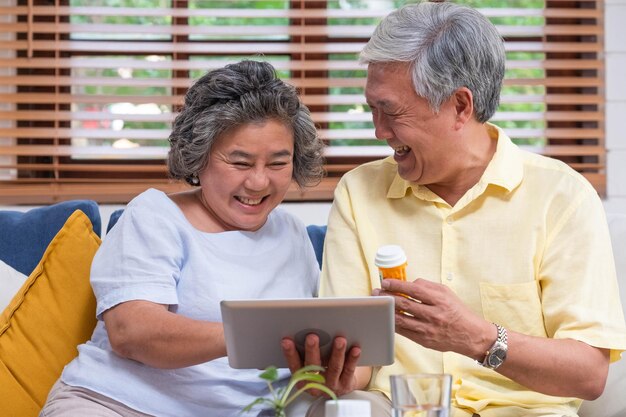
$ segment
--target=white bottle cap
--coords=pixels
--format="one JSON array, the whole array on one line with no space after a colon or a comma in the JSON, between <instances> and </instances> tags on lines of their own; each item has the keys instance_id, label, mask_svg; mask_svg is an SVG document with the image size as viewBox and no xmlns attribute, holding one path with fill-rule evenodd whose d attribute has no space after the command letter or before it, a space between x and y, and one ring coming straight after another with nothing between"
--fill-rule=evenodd
<instances>
[{"instance_id":1,"label":"white bottle cap","mask_svg":"<svg viewBox=\"0 0 626 417\"><path fill-rule=\"evenodd\" d=\"M397 245L387 245L379 247L375 257L375 266L385 268L390 268L398 266L403 264L408 261L406 255L401 247Z\"/></svg>"},{"instance_id":2,"label":"white bottle cap","mask_svg":"<svg viewBox=\"0 0 626 417\"><path fill-rule=\"evenodd\" d=\"M326 401L325 406L325 417L371 417L371 406L369 401L365 400L360 400L340 399L335 401L331 400Z\"/></svg>"}]
</instances>

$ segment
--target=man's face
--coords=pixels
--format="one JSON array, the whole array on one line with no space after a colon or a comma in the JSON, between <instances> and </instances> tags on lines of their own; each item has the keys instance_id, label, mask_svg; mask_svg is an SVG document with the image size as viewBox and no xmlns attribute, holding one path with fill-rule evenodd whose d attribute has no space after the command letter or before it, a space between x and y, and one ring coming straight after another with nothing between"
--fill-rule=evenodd
<instances>
[{"instance_id":1,"label":"man's face","mask_svg":"<svg viewBox=\"0 0 626 417\"><path fill-rule=\"evenodd\" d=\"M455 126L457 112L452 100L445 101L437 114L432 111L426 99L418 96L413 87L408 65L404 63L374 63L369 65L365 94L366 99L372 111L376 137L387 142L394 150L394 158L398 165L398 173L403 179L424 185L446 183L454 173L455 151L459 151L459 133Z\"/></svg>"}]
</instances>

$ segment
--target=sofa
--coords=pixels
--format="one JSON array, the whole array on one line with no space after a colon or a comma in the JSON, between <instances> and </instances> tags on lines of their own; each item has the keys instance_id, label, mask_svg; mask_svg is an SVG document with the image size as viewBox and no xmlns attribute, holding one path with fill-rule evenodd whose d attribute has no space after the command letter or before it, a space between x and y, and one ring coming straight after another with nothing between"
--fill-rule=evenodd
<instances>
[{"instance_id":1,"label":"sofa","mask_svg":"<svg viewBox=\"0 0 626 417\"><path fill-rule=\"evenodd\" d=\"M88 339L95 325L95 300L89 284L89 270L93 256L101 243L102 222L98 205L90 200L73 200L23 212L0 210L0 416L15 417L37 416L50 388L64 367L77 353L76 346ZM584 403L579 414L583 417L626 417L626 359L610 366L609 379L604 393L598 400ZM622 305L626 306L626 214L608 215L621 293ZM309 225L307 229L320 266L326 226ZM107 232L113 226L123 211L117 209L107 220Z\"/></svg>"}]
</instances>

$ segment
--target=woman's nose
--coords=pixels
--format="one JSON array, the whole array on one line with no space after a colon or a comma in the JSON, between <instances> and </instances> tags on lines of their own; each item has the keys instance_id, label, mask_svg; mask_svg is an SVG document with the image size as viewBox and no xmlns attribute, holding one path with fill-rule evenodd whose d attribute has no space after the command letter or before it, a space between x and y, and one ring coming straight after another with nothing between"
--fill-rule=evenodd
<instances>
[{"instance_id":1,"label":"woman's nose","mask_svg":"<svg viewBox=\"0 0 626 417\"><path fill-rule=\"evenodd\" d=\"M247 177L245 186L251 190L263 190L268 186L269 182L269 177L266 171L263 167L258 167L260 168L255 168L250 170L248 177Z\"/></svg>"}]
</instances>

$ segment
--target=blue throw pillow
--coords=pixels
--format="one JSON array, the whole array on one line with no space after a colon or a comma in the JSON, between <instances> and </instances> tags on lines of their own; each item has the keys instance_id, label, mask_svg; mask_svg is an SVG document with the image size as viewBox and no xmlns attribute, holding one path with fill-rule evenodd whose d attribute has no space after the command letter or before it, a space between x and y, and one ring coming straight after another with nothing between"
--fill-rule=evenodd
<instances>
[{"instance_id":1,"label":"blue throw pillow","mask_svg":"<svg viewBox=\"0 0 626 417\"><path fill-rule=\"evenodd\" d=\"M18 271L28 276L36 267L52 239L63 226L71 214L76 210L80 210L88 216L92 223L94 232L99 236L101 231L101 220L98 205L95 201L87 200L72 200L32 209L25 212L0 210L0 259Z\"/></svg>"},{"instance_id":2,"label":"blue throw pillow","mask_svg":"<svg viewBox=\"0 0 626 417\"><path fill-rule=\"evenodd\" d=\"M106 233L110 233L109 232L114 225L115 225L122 214L124 210L125 209L117 209L111 213L106 230Z\"/></svg>"},{"instance_id":3,"label":"blue throw pillow","mask_svg":"<svg viewBox=\"0 0 626 417\"><path fill-rule=\"evenodd\" d=\"M317 225L308 225L307 230L308 234L313 246L318 264L321 270L322 264L323 249L327 226L325 225L321 226Z\"/></svg>"}]
</instances>

